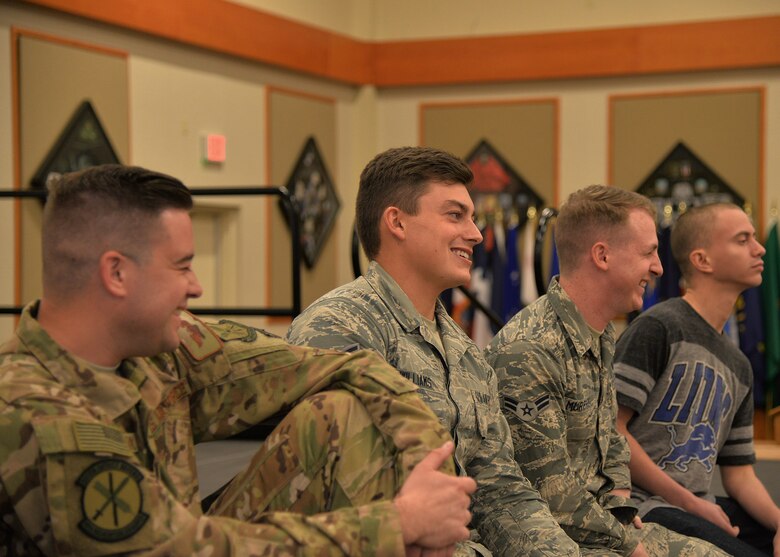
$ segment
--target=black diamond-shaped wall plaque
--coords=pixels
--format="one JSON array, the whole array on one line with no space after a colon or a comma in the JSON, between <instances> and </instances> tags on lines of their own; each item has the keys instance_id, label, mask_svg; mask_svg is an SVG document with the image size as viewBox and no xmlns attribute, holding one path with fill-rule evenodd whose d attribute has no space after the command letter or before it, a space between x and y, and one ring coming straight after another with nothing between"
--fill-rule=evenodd
<instances>
[{"instance_id":1,"label":"black diamond-shaped wall plaque","mask_svg":"<svg viewBox=\"0 0 780 557\"><path fill-rule=\"evenodd\" d=\"M531 186L498 152L486 139L481 139L465 159L474 174L474 181L469 191L475 199L484 195L494 195L498 196L503 207L528 207L533 206L538 208L544 205L544 199L539 196Z\"/></svg>"},{"instance_id":2,"label":"black diamond-shaped wall plaque","mask_svg":"<svg viewBox=\"0 0 780 557\"><path fill-rule=\"evenodd\" d=\"M314 137L309 137L306 142L287 182L287 188L295 199L300 215L300 228L301 244L305 263L309 269L313 267L321 251L322 246L335 222L335 218L340 208L340 203L333 184L317 145Z\"/></svg>"},{"instance_id":3,"label":"black diamond-shaped wall plaque","mask_svg":"<svg viewBox=\"0 0 780 557\"><path fill-rule=\"evenodd\" d=\"M121 162L90 102L86 99L79 106L47 155L31 179L31 185L33 189L45 189L47 181L50 177L65 173L103 164L115 164Z\"/></svg>"},{"instance_id":4,"label":"black diamond-shaped wall plaque","mask_svg":"<svg viewBox=\"0 0 780 557\"><path fill-rule=\"evenodd\" d=\"M745 199L688 147L682 142L678 142L649 175L641 182L636 191L652 199L656 204L660 215L664 215L664 209L671 210L675 216L682 207L698 206L718 202L729 202L743 207Z\"/></svg>"}]
</instances>

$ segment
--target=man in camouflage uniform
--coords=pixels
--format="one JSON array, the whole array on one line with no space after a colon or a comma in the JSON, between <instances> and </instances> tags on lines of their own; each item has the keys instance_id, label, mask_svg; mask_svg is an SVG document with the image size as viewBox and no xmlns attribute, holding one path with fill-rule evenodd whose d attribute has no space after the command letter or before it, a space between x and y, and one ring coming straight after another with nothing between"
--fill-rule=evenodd
<instances>
[{"instance_id":1,"label":"man in camouflage uniform","mask_svg":"<svg viewBox=\"0 0 780 557\"><path fill-rule=\"evenodd\" d=\"M630 499L629 452L625 439L616 431L616 405L612 363L614 352L614 330L610 319L641 307L645 285L663 272L658 256L653 204L640 195L613 187L591 186L574 193L560 210L556 228L556 241L562 274L551 281L548 293L514 316L486 348L486 356L498 375L503 408L510 425L517 459L528 478L539 490L563 529L579 544L583 555L680 556L724 555L706 542L671 532L656 524L642 524Z\"/></svg>"},{"instance_id":2,"label":"man in camouflage uniform","mask_svg":"<svg viewBox=\"0 0 780 557\"><path fill-rule=\"evenodd\" d=\"M477 479L478 487L472 508L474 526L486 548L499 555L565 556L578 554L576 547L554 521L546 504L523 476L512 457L512 445L507 423L500 410L495 376L479 350L447 314L438 297L443 290L469 281L473 247L483 239L473 220L474 207L466 187L472 180L472 173L463 162L449 154L431 148L394 148L375 157L362 172L357 201L357 226L363 248L371 262L366 275L320 298L293 322L287 337L294 343L348 350L371 347L419 387L421 395L456 439L455 461L459 472ZM473 543L471 547L484 553L485 548ZM470 553L470 547L460 547L464 553Z\"/></svg>"},{"instance_id":3,"label":"man in camouflage uniform","mask_svg":"<svg viewBox=\"0 0 780 557\"><path fill-rule=\"evenodd\" d=\"M449 552L457 541L468 536L469 494L475 487L473 480L438 472L453 447L435 417L414 393L415 386L369 352L345 354L291 346L263 332L226 320L209 325L184 312L188 301L202 292L190 265L193 257L190 191L176 179L139 168L111 165L63 176L48 199L43 219L44 297L26 308L13 338L0 348L0 555L60 555L84 557L119 554L166 555L389 555ZM273 416L281 419L245 472L238 476L203 517L198 494L194 444L230 436Z\"/></svg>"}]
</instances>

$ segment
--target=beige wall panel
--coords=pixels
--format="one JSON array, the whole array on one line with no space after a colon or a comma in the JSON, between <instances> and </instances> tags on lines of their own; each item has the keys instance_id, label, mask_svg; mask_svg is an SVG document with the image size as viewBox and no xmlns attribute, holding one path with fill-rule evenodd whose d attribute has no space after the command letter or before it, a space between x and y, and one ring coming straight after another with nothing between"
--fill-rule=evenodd
<instances>
[{"instance_id":1,"label":"beige wall panel","mask_svg":"<svg viewBox=\"0 0 780 557\"><path fill-rule=\"evenodd\" d=\"M364 167L379 151L377 144L377 90L371 86L361 88L351 104L340 102L337 106L338 127L340 131L338 139L338 150L340 162L340 168L338 185L342 206L335 230L338 236L339 256L336 281L340 285L353 280L354 275L351 263L351 249L352 233L355 216L356 199L359 186L359 177ZM367 269L367 261L361 251L361 270Z\"/></svg>"},{"instance_id":2,"label":"beige wall panel","mask_svg":"<svg viewBox=\"0 0 780 557\"><path fill-rule=\"evenodd\" d=\"M549 205L554 204L556 181L557 122L557 103L553 100L536 102L487 104L468 104L452 106L423 105L422 109L422 136L426 145L445 149L464 159L481 139L486 139Z\"/></svg>"},{"instance_id":3,"label":"beige wall panel","mask_svg":"<svg viewBox=\"0 0 780 557\"><path fill-rule=\"evenodd\" d=\"M239 76L207 71L191 63L176 63L163 59L134 56L130 61L133 114L132 122L134 163L172 174L191 187L264 186L264 86ZM203 282L205 296L192 302L191 306L235 305L245 307L258 307L266 305L265 231L266 197L200 197L196 196L195 259L192 266ZM216 165L202 162L201 138L208 133L217 133L226 136L226 162ZM264 321L258 318L243 318L248 322L262 326Z\"/></svg>"},{"instance_id":4,"label":"beige wall panel","mask_svg":"<svg viewBox=\"0 0 780 557\"><path fill-rule=\"evenodd\" d=\"M765 220L768 213L768 204L774 201L780 203L780 158L771 154L780 152L780 70L771 68L746 71L718 72L608 79L574 80L546 82L383 89L379 91L377 102L378 146L379 150L398 145L415 144L419 135L419 104L471 102L477 100L502 102L509 98L530 99L544 97L554 97L560 100L560 149L559 156L560 178L560 202L564 201L570 193L588 184L607 183L609 171L609 136L608 132L610 97L616 95L645 95L649 92L678 94L684 90L750 89L758 86L765 87L765 125L766 141L764 161L767 206L762 208Z\"/></svg>"},{"instance_id":5,"label":"beige wall panel","mask_svg":"<svg viewBox=\"0 0 780 557\"><path fill-rule=\"evenodd\" d=\"M762 93L756 90L669 94L612 99L612 132L611 159L613 183L624 188L634 190L679 141L683 142L710 167L756 208L760 199Z\"/></svg>"},{"instance_id":6,"label":"beige wall panel","mask_svg":"<svg viewBox=\"0 0 780 557\"><path fill-rule=\"evenodd\" d=\"M2 198L0 202L0 305L10 306L14 304L14 284L16 268L13 243L14 233L14 202L9 198ZM13 158L12 139L12 125L0 125L0 189L11 189L13 185L13 165L9 163ZM0 122L10 123L13 119L12 112L12 91L11 74L7 71L0 71ZM0 60L11 60L11 55L9 29L0 27ZM0 315L0 339L5 339L10 336L13 330L15 320L13 316Z\"/></svg>"},{"instance_id":7,"label":"beige wall panel","mask_svg":"<svg viewBox=\"0 0 780 557\"><path fill-rule=\"evenodd\" d=\"M277 0L231 0L234 4L239 4L327 30L365 40L372 38L374 27L374 20L375 0L330 0L323 2L316 0L285 0L281 2Z\"/></svg>"},{"instance_id":8,"label":"beige wall panel","mask_svg":"<svg viewBox=\"0 0 780 557\"><path fill-rule=\"evenodd\" d=\"M288 91L271 89L269 93L269 107L270 175L272 184L285 186L308 137L314 136L328 172L334 182L338 175L336 146L337 136L335 103L325 99L296 94ZM270 287L269 303L274 306L289 306L292 301L290 235L281 212L276 206L270 213L270 238L269 245ZM309 269L302 263L301 284L301 296L303 308L331 289L338 285L338 253L347 251L347 246L338 246L338 235L333 228L324 243L314 268ZM344 211L338 211L337 223L344 220ZM343 197L337 183L333 184L339 199Z\"/></svg>"},{"instance_id":9,"label":"beige wall panel","mask_svg":"<svg viewBox=\"0 0 780 557\"><path fill-rule=\"evenodd\" d=\"M549 32L550 31L645 25L772 15L780 13L777 0L688 0L681 2L674 0L660 0L650 3L626 2L622 0L570 1L552 3L538 0L493 0L477 5L471 0L335 0L324 2L312 0L232 0L236 3L361 39L394 40L442 37Z\"/></svg>"},{"instance_id":10,"label":"beige wall panel","mask_svg":"<svg viewBox=\"0 0 780 557\"><path fill-rule=\"evenodd\" d=\"M375 40L392 40L549 32L553 31L648 25L780 14L777 0L750 0L738 2L731 0L688 0L681 2L674 0L659 0L655 2L626 2L621 0L573 1L548 2L543 0L493 0L476 6L471 0L434 0L422 2L418 0L377 0L375 11Z\"/></svg>"},{"instance_id":11,"label":"beige wall panel","mask_svg":"<svg viewBox=\"0 0 780 557\"><path fill-rule=\"evenodd\" d=\"M89 48L67 45L52 41L22 36L19 45L19 88L21 175L23 187L28 187L31 178L82 101L89 99L121 161L129 161L129 110L127 62L125 57L110 54ZM41 204L34 200L28 200L22 203L22 304L41 295L41 253L40 248Z\"/></svg>"}]
</instances>

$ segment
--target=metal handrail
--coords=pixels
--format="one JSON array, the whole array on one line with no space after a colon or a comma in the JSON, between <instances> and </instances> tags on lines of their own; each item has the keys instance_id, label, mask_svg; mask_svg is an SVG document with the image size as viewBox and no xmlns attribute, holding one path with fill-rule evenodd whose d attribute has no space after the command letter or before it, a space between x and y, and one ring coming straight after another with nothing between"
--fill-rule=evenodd
<instances>
[{"instance_id":1,"label":"metal handrail","mask_svg":"<svg viewBox=\"0 0 780 557\"><path fill-rule=\"evenodd\" d=\"M534 255L534 270L535 280L537 287L537 291L540 296L546 293L548 284L543 275L542 264L544 245L544 239L551 219L556 218L558 214L558 210L552 207L548 207L541 212L535 236Z\"/></svg>"},{"instance_id":2,"label":"metal handrail","mask_svg":"<svg viewBox=\"0 0 780 557\"><path fill-rule=\"evenodd\" d=\"M292 252L292 304L290 308L237 307L211 307L189 308L192 313L203 315L279 316L296 317L301 311L301 273L300 269L301 253L299 221L299 212L294 199L288 190L284 187L269 186L265 187L244 186L208 187L189 188L193 196L224 196L275 195L280 196L285 213L291 230ZM47 195L46 190L26 190L6 189L0 191L0 198L38 198L45 199ZM0 314L19 315L22 311L24 306L0 306Z\"/></svg>"}]
</instances>

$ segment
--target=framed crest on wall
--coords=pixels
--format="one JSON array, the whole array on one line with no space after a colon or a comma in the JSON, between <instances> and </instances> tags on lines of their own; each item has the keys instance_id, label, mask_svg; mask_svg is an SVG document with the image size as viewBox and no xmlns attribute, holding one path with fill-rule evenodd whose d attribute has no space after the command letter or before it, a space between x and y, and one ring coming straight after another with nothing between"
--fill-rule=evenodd
<instances>
[{"instance_id":1,"label":"framed crest on wall","mask_svg":"<svg viewBox=\"0 0 780 557\"><path fill-rule=\"evenodd\" d=\"M636 191L650 198L656 204L659 216L674 219L679 212L684 212L686 208L720 202L733 203L742 207L746 200L739 193L683 142L679 141L637 187Z\"/></svg>"},{"instance_id":2,"label":"framed crest on wall","mask_svg":"<svg viewBox=\"0 0 780 557\"><path fill-rule=\"evenodd\" d=\"M534 189L506 160L486 139L481 139L465 158L474 175L474 179L469 191L476 200L479 196L489 195L496 196L501 200L501 204L506 207L512 206L526 208L533 206L538 208L544 205L545 201Z\"/></svg>"},{"instance_id":3,"label":"framed crest on wall","mask_svg":"<svg viewBox=\"0 0 780 557\"><path fill-rule=\"evenodd\" d=\"M89 100L84 100L78 107L53 146L31 179L31 188L36 189L45 189L48 180L53 176L103 164L117 164L121 162L96 113Z\"/></svg>"},{"instance_id":4,"label":"framed crest on wall","mask_svg":"<svg viewBox=\"0 0 780 557\"><path fill-rule=\"evenodd\" d=\"M315 264L323 246L333 226L341 204L314 137L308 137L294 166L286 186L296 203L300 219L300 235L305 264L311 269Z\"/></svg>"}]
</instances>

